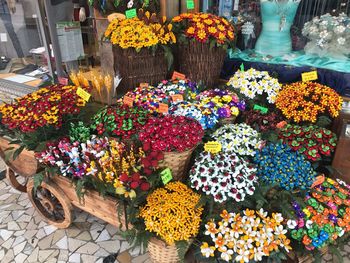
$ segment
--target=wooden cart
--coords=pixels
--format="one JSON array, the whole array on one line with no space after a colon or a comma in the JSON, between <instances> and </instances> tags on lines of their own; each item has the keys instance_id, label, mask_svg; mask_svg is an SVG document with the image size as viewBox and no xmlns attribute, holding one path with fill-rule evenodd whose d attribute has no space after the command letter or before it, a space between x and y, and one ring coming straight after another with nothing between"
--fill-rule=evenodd
<instances>
[{"instance_id":1,"label":"wooden cart","mask_svg":"<svg viewBox=\"0 0 350 263\"><path fill-rule=\"evenodd\" d=\"M27 192L27 185L28 179L37 173L38 163L34 156L34 152L26 150L23 150L21 154L13 161L10 157L7 161L5 157L8 151L13 151L20 147L15 144L10 144L9 140L3 137L0 137L0 156L5 162L7 167L6 172L6 176L11 186L19 191L23 192ZM9 150L12 146L13 150ZM22 180L18 178L23 177Z\"/></svg>"},{"instance_id":2,"label":"wooden cart","mask_svg":"<svg viewBox=\"0 0 350 263\"><path fill-rule=\"evenodd\" d=\"M0 137L0 156L5 162L7 166L6 176L10 184L16 189L22 192L27 192L31 202L43 219L49 223L59 228L68 228L72 221L72 210L77 207L115 226L125 228L125 218L124 214L118 216L117 209L118 204L117 200L111 197L101 197L98 192L93 190L87 190L82 201L77 196L74 187L69 179L58 175L49 178L44 182L35 190L33 176L37 173L38 163L34 156L34 152L25 150L14 160L5 161L5 157L6 151L13 146L15 151L19 146L10 144L6 138ZM24 177L24 180L19 180L19 177Z\"/></svg>"}]
</instances>

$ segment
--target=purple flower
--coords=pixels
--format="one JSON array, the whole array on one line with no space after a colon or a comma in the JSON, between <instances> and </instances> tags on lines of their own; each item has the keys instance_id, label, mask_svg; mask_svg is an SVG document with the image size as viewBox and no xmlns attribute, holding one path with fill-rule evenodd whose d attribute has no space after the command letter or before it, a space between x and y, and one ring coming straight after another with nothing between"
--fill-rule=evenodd
<instances>
[{"instance_id":1,"label":"purple flower","mask_svg":"<svg viewBox=\"0 0 350 263\"><path fill-rule=\"evenodd\" d=\"M230 117L230 111L228 109L224 108L219 108L217 112L219 116L219 118L226 118Z\"/></svg>"}]
</instances>

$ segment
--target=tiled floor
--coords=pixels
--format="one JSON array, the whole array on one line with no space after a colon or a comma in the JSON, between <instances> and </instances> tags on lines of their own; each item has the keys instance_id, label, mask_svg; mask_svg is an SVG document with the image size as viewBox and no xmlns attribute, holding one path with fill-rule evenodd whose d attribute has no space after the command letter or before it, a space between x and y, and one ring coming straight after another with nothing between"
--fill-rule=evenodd
<instances>
[{"instance_id":1,"label":"tiled floor","mask_svg":"<svg viewBox=\"0 0 350 263\"><path fill-rule=\"evenodd\" d=\"M18 192L8 185L7 180L0 180L0 262L3 263L13 262L18 263L31 262L36 263L40 262L51 263L59 262L64 263L70 262L75 263L89 263L102 262L109 255L119 252L118 262L123 263L151 263L148 253L141 255L139 248L130 252L127 242L123 240L116 234L117 230L114 226L108 224L97 218L77 209L74 212L74 223L67 229L58 229L44 222L39 216L32 206L26 194ZM350 246L346 245L343 254L345 263L350 263ZM325 255L323 262L333 262L331 255ZM0 172L3 166L0 161Z\"/></svg>"},{"instance_id":2,"label":"tiled floor","mask_svg":"<svg viewBox=\"0 0 350 263\"><path fill-rule=\"evenodd\" d=\"M75 210L74 223L67 229L59 229L44 222L39 216L32 206L28 199L27 194L18 192L8 185L6 179L0 181L0 262L3 263L13 262L17 263L30 262L41 262L50 263L59 262L63 263L70 262L79 262L88 263L103 262L103 259L111 254L119 252L119 261L137 263L150 262L148 254L140 255L140 250L130 251L128 243L120 238L116 233L117 229L113 226L106 223L80 210ZM129 256L129 252L133 259Z\"/></svg>"}]
</instances>

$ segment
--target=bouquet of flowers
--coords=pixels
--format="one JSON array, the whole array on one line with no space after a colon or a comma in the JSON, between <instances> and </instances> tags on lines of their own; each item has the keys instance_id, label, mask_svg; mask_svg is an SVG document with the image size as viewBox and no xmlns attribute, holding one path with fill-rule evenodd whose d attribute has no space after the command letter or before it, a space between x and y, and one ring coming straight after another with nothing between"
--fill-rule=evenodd
<instances>
[{"instance_id":1,"label":"bouquet of flowers","mask_svg":"<svg viewBox=\"0 0 350 263\"><path fill-rule=\"evenodd\" d=\"M198 121L186 117L180 116L170 116L166 116L158 118L150 118L143 128L143 129L139 134L139 139L143 144L145 150L151 149L152 151L173 152L183 152L194 148L197 144L201 142L204 132L202 127Z\"/></svg>"},{"instance_id":2,"label":"bouquet of flowers","mask_svg":"<svg viewBox=\"0 0 350 263\"><path fill-rule=\"evenodd\" d=\"M265 184L277 184L282 188L288 190L292 190L296 188L305 189L309 189L314 181L317 174L313 169L310 162L305 160L304 156L297 152L294 152L289 146L282 144L276 144L270 143L254 156L254 161L257 166L257 175Z\"/></svg>"},{"instance_id":3,"label":"bouquet of flowers","mask_svg":"<svg viewBox=\"0 0 350 263\"><path fill-rule=\"evenodd\" d=\"M200 195L196 194L187 186L180 182L170 182L162 188L157 189L147 197L147 202L145 206L141 208L139 215L144 221L146 230L157 235L169 245L171 245L178 241L188 241L197 235L199 230L203 208L197 205L200 200Z\"/></svg>"},{"instance_id":4,"label":"bouquet of flowers","mask_svg":"<svg viewBox=\"0 0 350 263\"><path fill-rule=\"evenodd\" d=\"M151 173L158 167L158 163L162 158L162 154L157 152L152 152L148 155L140 148L135 148L133 145L128 148L123 144L118 142L114 139L103 138L99 138L94 135L84 143L78 142L71 142L67 137L53 143L48 143L47 149L42 152L36 153L36 157L40 163L52 167L56 167L61 175L71 178L74 183L81 181L82 188L91 184L103 194L109 194L123 196L126 198L135 198L137 192L147 191L150 187L148 179ZM77 195L81 194L77 187ZM144 173L144 169L149 172Z\"/></svg>"},{"instance_id":5,"label":"bouquet of flowers","mask_svg":"<svg viewBox=\"0 0 350 263\"><path fill-rule=\"evenodd\" d=\"M338 116L342 106L342 97L332 89L326 86L312 82L297 82L285 86L279 93L276 100L276 107L281 110L284 116L288 119L290 119L297 123L305 121L314 123L321 114L328 114L334 118Z\"/></svg>"},{"instance_id":6,"label":"bouquet of flowers","mask_svg":"<svg viewBox=\"0 0 350 263\"><path fill-rule=\"evenodd\" d=\"M206 258L214 258L223 260L227 262L249 262L253 260L256 262L262 261L264 257L268 257L277 252L287 253L291 250L290 241L286 236L287 232L283 225L284 218L278 213L272 213L271 218L262 208L258 211L248 209L240 213L230 213L225 210L220 214L221 218L217 223L213 220L206 223L204 235L207 236L207 242L202 242L200 249L202 254Z\"/></svg>"},{"instance_id":7,"label":"bouquet of flowers","mask_svg":"<svg viewBox=\"0 0 350 263\"><path fill-rule=\"evenodd\" d=\"M189 40L194 39L199 42L203 43L208 42L213 43L213 45L219 46L223 45L230 46L234 39L234 27L224 18L219 17L212 14L202 13L184 13L173 18L172 22L174 26L174 32L177 34L181 34L180 41L185 41L184 37Z\"/></svg>"},{"instance_id":8,"label":"bouquet of flowers","mask_svg":"<svg viewBox=\"0 0 350 263\"><path fill-rule=\"evenodd\" d=\"M336 135L332 132L330 130L313 125L305 126L294 125L288 124L279 131L279 137L283 143L289 145L292 150L297 151L302 154L310 161L319 161L324 156L331 156L331 154L335 149L337 143L337 139Z\"/></svg>"},{"instance_id":9,"label":"bouquet of flowers","mask_svg":"<svg viewBox=\"0 0 350 263\"><path fill-rule=\"evenodd\" d=\"M197 120L201 125L204 130L208 129L212 129L218 122L219 117L214 109L207 107L195 102L191 103L191 102L182 101L172 105L169 110L169 114L172 115L179 116L183 116L191 118Z\"/></svg>"},{"instance_id":10,"label":"bouquet of flowers","mask_svg":"<svg viewBox=\"0 0 350 263\"><path fill-rule=\"evenodd\" d=\"M218 129L213 133L212 138L217 141L221 143L223 151L232 151L237 154L240 155L254 156L257 150L262 147L262 143L260 134L255 130L245 123L239 124L228 124Z\"/></svg>"},{"instance_id":11,"label":"bouquet of flowers","mask_svg":"<svg viewBox=\"0 0 350 263\"><path fill-rule=\"evenodd\" d=\"M80 112L80 108L85 106L86 102L82 98L77 95L77 86L71 86L53 85L49 87L42 88L37 91L15 100L15 102L10 104L5 104L0 106L1 119L1 123L11 130L17 129L24 133L33 132L42 127L48 126L52 126L59 129L62 125L64 115L77 114Z\"/></svg>"},{"instance_id":12,"label":"bouquet of flowers","mask_svg":"<svg viewBox=\"0 0 350 263\"><path fill-rule=\"evenodd\" d=\"M118 20L120 19L114 19L109 25L104 34L104 37L109 40L110 40L113 45L116 45L124 49L131 48L138 50L142 48L153 47L159 45L164 45L174 43L176 43L176 38L172 30L172 24L168 24L164 18L158 18L155 13L151 14L147 11L144 13L140 10L137 17L130 19Z\"/></svg>"},{"instance_id":13,"label":"bouquet of flowers","mask_svg":"<svg viewBox=\"0 0 350 263\"><path fill-rule=\"evenodd\" d=\"M309 195L306 196L305 200L306 206L301 205L294 200L292 204L296 218L288 220L288 228L291 229L291 238L303 244L307 250L313 250L321 248L333 243L340 237L350 231L350 186L338 179L335 181L329 178L323 177L323 179L314 186Z\"/></svg>"},{"instance_id":14,"label":"bouquet of flowers","mask_svg":"<svg viewBox=\"0 0 350 263\"><path fill-rule=\"evenodd\" d=\"M278 80L270 76L267 71L259 71L252 68L246 71L242 71L238 70L234 75L228 82L227 84L229 87L239 91L243 95L247 98L259 103L264 104L268 103L274 105L277 95L281 89L281 84L279 84Z\"/></svg>"},{"instance_id":15,"label":"bouquet of flowers","mask_svg":"<svg viewBox=\"0 0 350 263\"><path fill-rule=\"evenodd\" d=\"M158 113L159 113L159 104L163 103L168 105L170 102L170 97L167 95L162 91L153 86L150 86L146 87L138 87L133 90L134 91L129 91L125 94L123 98L118 101L122 103L124 97L128 97L133 100L133 105L136 106L141 107L153 114Z\"/></svg>"},{"instance_id":16,"label":"bouquet of flowers","mask_svg":"<svg viewBox=\"0 0 350 263\"><path fill-rule=\"evenodd\" d=\"M258 179L255 175L256 171L254 165L245 160L238 157L232 152L223 152L213 155L208 152L202 152L196 159L194 164L190 171L190 177L191 187L213 197L215 202L221 203L233 198L237 202L243 201L247 195L253 195L255 188L254 184L256 183Z\"/></svg>"},{"instance_id":17,"label":"bouquet of flowers","mask_svg":"<svg viewBox=\"0 0 350 263\"><path fill-rule=\"evenodd\" d=\"M244 122L248 125L252 127L259 132L263 133L264 132L268 132L277 129L278 124L282 122L283 120L282 116L279 114L275 112L270 112L266 114L264 114L260 111L251 109L251 110L243 112L243 114Z\"/></svg>"},{"instance_id":18,"label":"bouquet of flowers","mask_svg":"<svg viewBox=\"0 0 350 263\"><path fill-rule=\"evenodd\" d=\"M133 136L138 134L138 132L142 129L150 115L147 110L137 106L130 107L120 103L115 106L106 107L99 111L92 119L92 128L97 131L99 135L105 134L107 136L114 136L119 137L123 140L124 139L129 139Z\"/></svg>"},{"instance_id":19,"label":"bouquet of flowers","mask_svg":"<svg viewBox=\"0 0 350 263\"><path fill-rule=\"evenodd\" d=\"M86 101L77 95L78 86L73 86L51 85L51 86L39 89L39 90L25 96L17 99L12 103L0 105L1 132L8 136L11 136L15 141L21 145L14 154L19 153L25 148L29 150L39 149L45 145L46 141L55 139L63 135L68 133L69 126L68 124L74 122L79 119L78 115L86 104ZM90 87L84 87L83 90L90 91Z\"/></svg>"},{"instance_id":20,"label":"bouquet of flowers","mask_svg":"<svg viewBox=\"0 0 350 263\"><path fill-rule=\"evenodd\" d=\"M181 95L183 101L190 101L194 100L199 91L198 92L199 88L196 83L187 79L185 80L164 80L159 83L157 87L157 88L160 92L165 93L168 97L168 99L174 103L178 101L174 95Z\"/></svg>"},{"instance_id":21,"label":"bouquet of flowers","mask_svg":"<svg viewBox=\"0 0 350 263\"><path fill-rule=\"evenodd\" d=\"M342 13L338 16L333 16L328 13L319 17L315 17L310 21L304 24L304 27L301 33L310 40L304 48L307 54L315 54L322 57L326 56L328 57L330 56L338 58L347 59L350 53L350 48L348 44L347 44L350 39L350 18L344 13Z\"/></svg>"},{"instance_id":22,"label":"bouquet of flowers","mask_svg":"<svg viewBox=\"0 0 350 263\"><path fill-rule=\"evenodd\" d=\"M208 90L201 93L196 97L202 106L215 110L219 118L230 118L234 117L234 118L238 116L240 111L244 111L246 106L244 101L240 101L238 97L235 93L228 90L215 89L213 90Z\"/></svg>"}]
</instances>

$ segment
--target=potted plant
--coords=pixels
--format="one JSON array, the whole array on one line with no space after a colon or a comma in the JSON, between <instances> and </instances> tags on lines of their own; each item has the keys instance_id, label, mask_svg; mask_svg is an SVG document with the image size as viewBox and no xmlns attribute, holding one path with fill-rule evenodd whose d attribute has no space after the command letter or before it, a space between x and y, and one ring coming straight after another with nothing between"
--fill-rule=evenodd
<instances>
[{"instance_id":1,"label":"potted plant","mask_svg":"<svg viewBox=\"0 0 350 263\"><path fill-rule=\"evenodd\" d=\"M202 140L204 133L202 126L198 121L186 117L169 115L162 117L149 119L143 129L139 134L139 139L143 144L144 150L161 151L164 155L164 162L160 166L171 168L172 176L175 180L181 180L185 175L192 153L196 147Z\"/></svg>"},{"instance_id":2,"label":"potted plant","mask_svg":"<svg viewBox=\"0 0 350 263\"><path fill-rule=\"evenodd\" d=\"M180 72L184 74L189 78L197 82L202 81L206 86L211 86L217 82L220 76L221 69L223 65L226 55L228 47L234 47L234 27L224 18L219 17L212 14L200 13L186 13L178 15L171 20L178 40L178 67Z\"/></svg>"},{"instance_id":3,"label":"potted plant","mask_svg":"<svg viewBox=\"0 0 350 263\"><path fill-rule=\"evenodd\" d=\"M178 262L184 259L185 254L191 244L193 239L198 233L201 221L201 217L203 210L199 203L200 199L200 195L195 193L187 186L180 181L167 183L164 187L157 189L147 197L146 204L140 208L139 217L141 220L138 233L140 238L142 235L148 242L148 249L151 259L155 262L162 262L167 263L174 262Z\"/></svg>"},{"instance_id":4,"label":"potted plant","mask_svg":"<svg viewBox=\"0 0 350 263\"><path fill-rule=\"evenodd\" d=\"M172 25L167 23L165 17L157 17L156 14L150 14L148 11L144 12L140 9L136 17L127 19L114 19L109 25L104 34L104 38L110 41L113 45L114 65L115 72L121 75L122 80L119 86L120 92L125 93L142 83L147 82L151 84L155 84L166 78L167 72L167 59L169 67L172 62L172 54L169 45L176 42L176 38L172 30Z\"/></svg>"}]
</instances>

